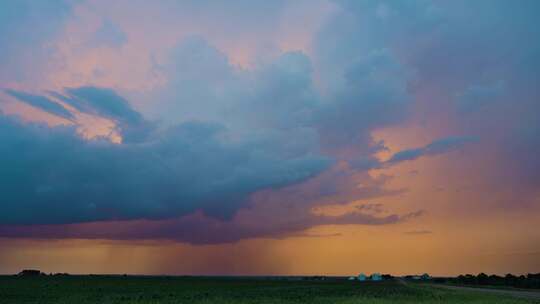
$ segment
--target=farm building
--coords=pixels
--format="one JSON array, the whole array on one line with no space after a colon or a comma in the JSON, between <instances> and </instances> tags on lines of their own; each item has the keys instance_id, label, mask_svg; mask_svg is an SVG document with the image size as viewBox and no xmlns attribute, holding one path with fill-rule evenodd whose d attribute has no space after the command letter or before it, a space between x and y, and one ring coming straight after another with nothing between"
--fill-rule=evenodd
<instances>
[{"instance_id":1,"label":"farm building","mask_svg":"<svg viewBox=\"0 0 540 304\"><path fill-rule=\"evenodd\" d=\"M371 275L371 280L374 281L382 281L382 277L381 274L377 273L375 273Z\"/></svg>"},{"instance_id":2,"label":"farm building","mask_svg":"<svg viewBox=\"0 0 540 304\"><path fill-rule=\"evenodd\" d=\"M409 277L413 279L414 280L429 280L432 278L428 275L430 274L425 273L421 275L417 275L411 276Z\"/></svg>"}]
</instances>

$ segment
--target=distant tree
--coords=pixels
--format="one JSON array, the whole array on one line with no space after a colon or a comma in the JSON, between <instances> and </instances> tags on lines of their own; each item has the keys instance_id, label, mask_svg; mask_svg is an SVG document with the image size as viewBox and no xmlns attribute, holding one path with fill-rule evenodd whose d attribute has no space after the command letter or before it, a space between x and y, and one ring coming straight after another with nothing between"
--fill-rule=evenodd
<instances>
[{"instance_id":1,"label":"distant tree","mask_svg":"<svg viewBox=\"0 0 540 304\"><path fill-rule=\"evenodd\" d=\"M528 287L531 288L540 288L540 273L535 274L529 273L527 276Z\"/></svg>"},{"instance_id":2,"label":"distant tree","mask_svg":"<svg viewBox=\"0 0 540 304\"><path fill-rule=\"evenodd\" d=\"M476 277L474 275L470 274L466 274L465 277L465 284L476 284L477 282Z\"/></svg>"},{"instance_id":3,"label":"distant tree","mask_svg":"<svg viewBox=\"0 0 540 304\"><path fill-rule=\"evenodd\" d=\"M22 271L17 275L22 276L36 276L45 275L45 274L38 270L30 269L26 269Z\"/></svg>"},{"instance_id":4,"label":"distant tree","mask_svg":"<svg viewBox=\"0 0 540 304\"><path fill-rule=\"evenodd\" d=\"M504 278L497 275L490 275L489 278L488 283L490 285L504 285Z\"/></svg>"},{"instance_id":5,"label":"distant tree","mask_svg":"<svg viewBox=\"0 0 540 304\"><path fill-rule=\"evenodd\" d=\"M476 280L477 284L484 285L488 284L489 282L489 276L484 273L480 273L476 278Z\"/></svg>"},{"instance_id":6,"label":"distant tree","mask_svg":"<svg viewBox=\"0 0 540 304\"><path fill-rule=\"evenodd\" d=\"M481 273L476 276L469 274L464 275L460 275L454 278L450 278L446 281L448 282L466 285L483 285L504 286L508 286L520 288L540 288L540 273L536 274L528 273L530 274L524 275L516 276L512 274L507 274L503 277L496 275L488 275L484 273ZM435 280L435 282L440 282L440 280Z\"/></svg>"}]
</instances>

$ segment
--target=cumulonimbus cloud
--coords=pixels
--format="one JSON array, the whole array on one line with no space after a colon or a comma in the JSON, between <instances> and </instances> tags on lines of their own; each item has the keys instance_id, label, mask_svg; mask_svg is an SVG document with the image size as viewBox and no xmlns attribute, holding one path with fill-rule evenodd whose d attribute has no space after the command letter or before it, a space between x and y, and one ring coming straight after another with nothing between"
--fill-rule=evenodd
<instances>
[{"instance_id":1,"label":"cumulonimbus cloud","mask_svg":"<svg viewBox=\"0 0 540 304\"><path fill-rule=\"evenodd\" d=\"M253 137L248 141L230 141L226 139L226 129L218 124L190 122L161 130L143 142L114 144L106 140L85 140L78 135L74 127L62 126L50 128L44 125L29 124L12 117L0 116L1 165L3 172L1 176L1 202L3 210L0 220L3 224L67 223L102 220L145 218L167 218L183 215L200 209L213 216L223 218L230 217L243 203L249 194L261 189L286 185L304 180L324 170L331 163L327 157L314 155L296 154L286 151L286 146L265 137ZM88 98L98 97L102 113L106 109L119 120L134 121L137 125L142 120L109 90L101 90L97 88L83 88L93 93Z\"/></svg>"},{"instance_id":2,"label":"cumulonimbus cloud","mask_svg":"<svg viewBox=\"0 0 540 304\"><path fill-rule=\"evenodd\" d=\"M280 12L287 10L285 1L248 6L236 3L219 4L220 19L202 31L166 35L172 26L154 19L156 39L133 42L139 35L128 25L145 21L125 14L120 5L110 17L95 16L95 29L80 37L62 26L72 7L62 1L33 3L25 1L0 3L0 86L19 89L4 92L24 103L75 123L71 126L50 127L0 115L1 169L0 224L20 225L53 224L99 222L78 234L64 233L64 237L165 237L197 243L277 234L324 224L391 224L410 217L396 214L375 218L357 214L336 218L317 218L307 214L309 203L323 197L325 203L344 203L360 196L389 194L380 184L359 188L353 177L374 169L461 149L481 138L475 152L466 155L481 162L489 152L496 186L510 183L537 198L540 167L537 74L539 64L536 17L539 2L523 0L518 7L510 2L493 0L489 3L460 1L335 1L327 20L311 31L308 46L284 50L273 44L266 50L267 34L279 26ZM353 173L336 172L314 190L294 196L289 204L305 208L297 214L286 208L278 210L265 225L240 225L230 219L251 204L250 197L262 190L278 189L310 180L342 160ZM416 109L427 123L438 126L439 119L448 120L448 130L441 126L438 134L466 134L439 139L425 146L397 152L385 163L374 156L386 146L374 141L372 132L407 121ZM111 120L124 141L117 145L103 139L83 140L76 131L79 112ZM247 35L260 42L262 60L247 68L232 64L232 51L223 46L223 40L239 41ZM182 20L193 11L212 21L216 6L186 2L171 6L167 21ZM137 85L146 81L146 76L158 74L148 92L133 90L128 76L106 85L116 89L94 87L119 67L125 68L115 76L139 72ZM130 221L152 221L151 229L137 228L125 233L101 230L97 226L116 220L115 230ZM20 88L33 88L35 83L75 86L64 90L43 95L30 94ZM53 74L77 66L66 74L79 84L62 84ZM222 228L230 237L211 236L211 224ZM135 58L152 62L150 70L139 71ZM21 230L2 228L8 236L26 235ZM75 18L81 28L87 29L84 18ZM136 11L144 12L146 3L139 3ZM115 54L100 61L103 54ZM119 59L123 65L110 64ZM267 203L276 208L276 200Z\"/></svg>"}]
</instances>

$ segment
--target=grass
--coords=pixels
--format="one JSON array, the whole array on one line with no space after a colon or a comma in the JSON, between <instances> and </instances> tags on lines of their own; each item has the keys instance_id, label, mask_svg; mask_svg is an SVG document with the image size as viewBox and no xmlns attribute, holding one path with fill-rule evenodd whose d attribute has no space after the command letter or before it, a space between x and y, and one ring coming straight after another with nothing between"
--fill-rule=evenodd
<instances>
[{"instance_id":1,"label":"grass","mask_svg":"<svg viewBox=\"0 0 540 304\"><path fill-rule=\"evenodd\" d=\"M44 303L73 303L77 304L96 303L256 303L366 303L376 304L397 303L503 303L507 304L520 303L540 303L536 301L516 299L487 294L447 290L414 284L405 285L397 281L374 282L324 281L297 281L232 278L172 277L138 277L88 276L44 277L26 278L10 276L0 277L0 303Z\"/></svg>"}]
</instances>

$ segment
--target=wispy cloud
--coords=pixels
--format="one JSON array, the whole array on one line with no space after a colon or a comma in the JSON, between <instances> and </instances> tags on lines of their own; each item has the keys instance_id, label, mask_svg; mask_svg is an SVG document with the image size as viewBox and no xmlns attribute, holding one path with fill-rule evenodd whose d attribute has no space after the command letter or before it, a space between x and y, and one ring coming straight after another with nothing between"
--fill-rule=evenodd
<instances>
[{"instance_id":1,"label":"wispy cloud","mask_svg":"<svg viewBox=\"0 0 540 304\"><path fill-rule=\"evenodd\" d=\"M478 141L478 137L466 136L453 136L436 140L427 145L423 147L405 150L400 151L395 154L386 162L390 164L399 162L406 161L414 160L423 156L431 156L441 154L460 149L466 144Z\"/></svg>"},{"instance_id":2,"label":"wispy cloud","mask_svg":"<svg viewBox=\"0 0 540 304\"><path fill-rule=\"evenodd\" d=\"M60 117L71 121L75 121L75 116L68 110L60 104L44 96L31 94L19 91L9 89L4 91L18 100L31 106L39 109L43 111Z\"/></svg>"}]
</instances>

